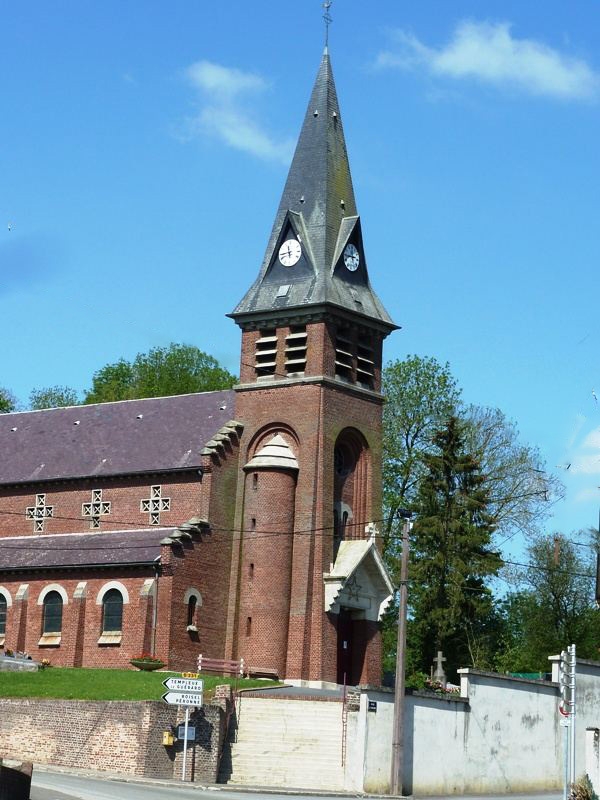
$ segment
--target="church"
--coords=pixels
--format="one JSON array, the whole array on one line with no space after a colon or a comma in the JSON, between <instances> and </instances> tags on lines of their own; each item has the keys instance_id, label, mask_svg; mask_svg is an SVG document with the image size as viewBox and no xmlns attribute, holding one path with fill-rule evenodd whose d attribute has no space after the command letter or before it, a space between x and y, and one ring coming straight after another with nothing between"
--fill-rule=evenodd
<instances>
[{"instance_id":1,"label":"church","mask_svg":"<svg viewBox=\"0 0 600 800\"><path fill-rule=\"evenodd\" d=\"M172 670L194 671L198 656L242 661L250 675L275 675L295 685L380 684L381 675L380 619L394 591L380 553L382 414L381 376L383 339L396 328L371 286L329 53L325 48L259 274L230 316L241 330L240 382L231 390L0 415L0 649L23 652L57 666L123 668L143 652L156 655Z\"/></svg>"}]
</instances>

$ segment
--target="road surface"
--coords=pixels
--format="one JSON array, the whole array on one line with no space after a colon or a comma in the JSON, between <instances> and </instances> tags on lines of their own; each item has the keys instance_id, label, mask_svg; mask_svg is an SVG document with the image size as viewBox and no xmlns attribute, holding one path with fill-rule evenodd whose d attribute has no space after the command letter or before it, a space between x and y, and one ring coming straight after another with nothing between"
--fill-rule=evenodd
<instances>
[{"instance_id":1,"label":"road surface","mask_svg":"<svg viewBox=\"0 0 600 800\"><path fill-rule=\"evenodd\" d=\"M300 800L307 795L280 794L256 791L248 792L231 790L224 787L217 789L204 789L183 784L143 783L130 782L56 772L46 772L40 768L34 768L30 800ZM467 800L562 800L562 793L543 793L479 797L471 796ZM316 800L322 797L311 792L310 796ZM460 800L460 796L454 796L445 800ZM440 798L430 798L427 800L443 800ZM331 800L331 795L323 796ZM355 797L350 794L345 797Z\"/></svg>"},{"instance_id":2,"label":"road surface","mask_svg":"<svg viewBox=\"0 0 600 800\"><path fill-rule=\"evenodd\" d=\"M44 771L40 768L34 768L30 800L250 800L294 800L294 795L285 795L239 792L232 791L224 788L216 790L175 784L169 785L122 782L108 779ZM302 796L298 795L296 800Z\"/></svg>"}]
</instances>

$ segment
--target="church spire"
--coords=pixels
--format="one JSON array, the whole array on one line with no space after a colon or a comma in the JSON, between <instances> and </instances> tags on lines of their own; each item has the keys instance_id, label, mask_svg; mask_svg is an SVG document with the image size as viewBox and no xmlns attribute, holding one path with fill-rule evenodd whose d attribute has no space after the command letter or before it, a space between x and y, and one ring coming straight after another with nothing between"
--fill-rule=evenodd
<instances>
[{"instance_id":1,"label":"church spire","mask_svg":"<svg viewBox=\"0 0 600 800\"><path fill-rule=\"evenodd\" d=\"M396 327L369 285L361 234L340 111L328 49L325 48L258 278L231 315L240 322L248 315L255 317L284 308L290 311L299 307L335 305L378 321L389 331Z\"/></svg>"}]
</instances>

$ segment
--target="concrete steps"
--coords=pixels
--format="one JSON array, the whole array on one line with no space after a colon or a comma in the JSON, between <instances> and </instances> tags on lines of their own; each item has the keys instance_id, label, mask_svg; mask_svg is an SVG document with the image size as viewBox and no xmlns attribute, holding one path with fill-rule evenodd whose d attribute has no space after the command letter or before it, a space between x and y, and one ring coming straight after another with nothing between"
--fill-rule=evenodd
<instances>
[{"instance_id":1,"label":"concrete steps","mask_svg":"<svg viewBox=\"0 0 600 800\"><path fill-rule=\"evenodd\" d=\"M342 741L342 705L338 702L324 702L305 700L242 698L239 707L237 735L223 758L220 779L234 785L272 786L291 788L342 790L344 786L344 771L341 765Z\"/></svg>"}]
</instances>

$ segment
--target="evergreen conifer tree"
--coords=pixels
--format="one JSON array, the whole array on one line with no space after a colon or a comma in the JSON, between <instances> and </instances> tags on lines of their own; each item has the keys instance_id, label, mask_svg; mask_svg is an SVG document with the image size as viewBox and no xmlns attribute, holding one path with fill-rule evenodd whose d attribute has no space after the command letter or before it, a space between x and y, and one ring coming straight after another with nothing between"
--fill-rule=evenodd
<instances>
[{"instance_id":1,"label":"evergreen conifer tree","mask_svg":"<svg viewBox=\"0 0 600 800\"><path fill-rule=\"evenodd\" d=\"M411 613L409 628L409 648L413 670L428 673L437 651L443 649L449 674L464 666L486 666L490 625L494 614L491 594L485 580L496 574L502 565L499 554L490 547L495 524L488 510L489 496L478 463L472 455L464 452L463 424L453 415L433 437L434 450L423 455L426 471L420 484L417 499L417 516L412 535L409 598Z\"/></svg>"}]
</instances>

